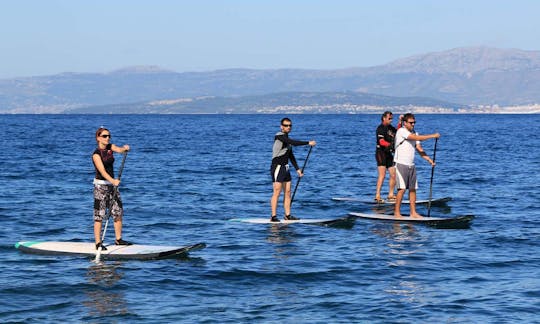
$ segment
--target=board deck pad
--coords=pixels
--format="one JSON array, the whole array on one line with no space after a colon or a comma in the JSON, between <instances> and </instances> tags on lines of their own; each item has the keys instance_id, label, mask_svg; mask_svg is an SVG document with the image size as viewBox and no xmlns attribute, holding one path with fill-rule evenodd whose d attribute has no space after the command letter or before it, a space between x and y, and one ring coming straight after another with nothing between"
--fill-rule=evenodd
<instances>
[{"instance_id":1,"label":"board deck pad","mask_svg":"<svg viewBox=\"0 0 540 324\"><path fill-rule=\"evenodd\" d=\"M362 198L356 197L334 197L331 199L335 201L352 202L356 202L368 204L381 205L395 205L395 200L391 201L384 200L383 202L378 202L373 199ZM431 206L443 205L452 200L452 197L444 197L442 198L431 199ZM416 202L417 205L429 205L429 199L417 199ZM404 199L401 204L410 204L410 201Z\"/></svg>"},{"instance_id":2,"label":"board deck pad","mask_svg":"<svg viewBox=\"0 0 540 324\"><path fill-rule=\"evenodd\" d=\"M351 212L349 215L362 218L378 220L392 221L397 222L416 223L423 224L439 228L468 228L474 217L473 215L466 215L458 216L450 218L434 217L410 217L406 216L400 217L396 217L393 215L370 213L364 213Z\"/></svg>"},{"instance_id":3,"label":"board deck pad","mask_svg":"<svg viewBox=\"0 0 540 324\"><path fill-rule=\"evenodd\" d=\"M280 219L280 222L271 222L269 217L267 218L239 218L231 219L228 221L237 222L247 223L254 224L263 224L280 225L303 224L318 225L322 226L335 227L344 227L348 228L353 226L355 221L355 217L349 216L337 218L317 219L308 219L290 220Z\"/></svg>"},{"instance_id":4,"label":"board deck pad","mask_svg":"<svg viewBox=\"0 0 540 324\"><path fill-rule=\"evenodd\" d=\"M100 254L101 258L112 260L130 259L149 260L154 259L177 258L187 256L189 252L202 249L206 247L206 243L196 243L198 244L183 246L167 246L145 245L136 244L130 245L106 245L107 250L102 250ZM77 255L82 256L95 257L96 253L95 243L89 242L67 242L51 241L47 242L43 241L23 241L15 244L16 248L23 252L28 253L50 255Z\"/></svg>"}]
</instances>

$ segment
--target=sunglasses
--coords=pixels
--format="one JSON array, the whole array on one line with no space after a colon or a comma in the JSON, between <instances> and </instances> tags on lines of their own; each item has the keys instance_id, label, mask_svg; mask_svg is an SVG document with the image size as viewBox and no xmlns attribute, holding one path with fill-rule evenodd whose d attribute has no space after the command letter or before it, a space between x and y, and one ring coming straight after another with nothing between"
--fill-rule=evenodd
<instances>
[{"instance_id":1,"label":"sunglasses","mask_svg":"<svg viewBox=\"0 0 540 324\"><path fill-rule=\"evenodd\" d=\"M292 127L292 124L282 124L283 127Z\"/></svg>"},{"instance_id":2,"label":"sunglasses","mask_svg":"<svg viewBox=\"0 0 540 324\"><path fill-rule=\"evenodd\" d=\"M100 135L100 137L105 138L109 138L112 136L109 134L105 135Z\"/></svg>"},{"instance_id":3,"label":"sunglasses","mask_svg":"<svg viewBox=\"0 0 540 324\"><path fill-rule=\"evenodd\" d=\"M414 121L407 121L408 123L413 125L417 122Z\"/></svg>"}]
</instances>

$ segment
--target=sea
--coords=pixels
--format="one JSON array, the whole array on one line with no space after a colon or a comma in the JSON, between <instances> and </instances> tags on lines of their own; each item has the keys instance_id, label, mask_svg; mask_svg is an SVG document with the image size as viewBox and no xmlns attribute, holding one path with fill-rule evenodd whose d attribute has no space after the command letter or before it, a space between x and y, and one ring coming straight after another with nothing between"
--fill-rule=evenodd
<instances>
[{"instance_id":1,"label":"sea","mask_svg":"<svg viewBox=\"0 0 540 324\"><path fill-rule=\"evenodd\" d=\"M356 218L353 228L336 228L301 224L278 226L231 222L233 218L270 217L271 180L269 172L273 139L283 115L0 115L1 142L0 159L0 323L466 323L540 323L540 153L537 127L540 123L540 115L416 115L416 131L422 134L439 132L442 138L421 143L428 156L437 155L435 168L416 155L419 182L418 199L428 198L431 187L433 198L452 197L445 207L431 206L431 216L446 217L474 214L474 223L467 229L440 229L427 226ZM306 172L298 186L292 206L293 215L302 218L340 218L351 212L377 212L371 204L334 201L332 197L374 198L376 181L375 130L380 122L380 115L345 114L339 115L289 115L293 124L290 138L317 141L307 161L308 146L294 147L295 156ZM93 241L92 153L96 146L95 132L101 125L108 128L116 145L130 144L120 187L125 210L123 239L142 244L182 246L202 242L208 246L183 258L145 261L96 261L85 257L24 254L14 247L18 241ZM114 232L110 223L104 242L113 244ZM418 206L419 213L427 214L427 207ZM122 156L118 154L115 166L118 170ZM278 217L284 216L280 201ZM298 180L293 172L293 188ZM389 190L385 181L383 196Z\"/></svg>"}]
</instances>

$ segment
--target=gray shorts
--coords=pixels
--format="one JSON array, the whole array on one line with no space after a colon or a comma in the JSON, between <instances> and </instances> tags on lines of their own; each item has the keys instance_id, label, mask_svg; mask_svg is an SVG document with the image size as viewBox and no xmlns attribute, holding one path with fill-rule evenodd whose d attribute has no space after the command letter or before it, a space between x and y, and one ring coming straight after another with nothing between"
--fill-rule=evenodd
<instances>
[{"instance_id":1,"label":"gray shorts","mask_svg":"<svg viewBox=\"0 0 540 324\"><path fill-rule=\"evenodd\" d=\"M103 221L107 214L108 209L113 217L114 221L122 220L123 214L123 207L119 190L114 195L114 187L111 185L106 185L94 184L93 197L94 195L94 216L93 214L94 221Z\"/></svg>"},{"instance_id":2,"label":"gray shorts","mask_svg":"<svg viewBox=\"0 0 540 324\"><path fill-rule=\"evenodd\" d=\"M403 189L412 189L416 190L418 187L416 171L415 165L410 166L396 163L395 167L396 169L396 185L398 190Z\"/></svg>"}]
</instances>

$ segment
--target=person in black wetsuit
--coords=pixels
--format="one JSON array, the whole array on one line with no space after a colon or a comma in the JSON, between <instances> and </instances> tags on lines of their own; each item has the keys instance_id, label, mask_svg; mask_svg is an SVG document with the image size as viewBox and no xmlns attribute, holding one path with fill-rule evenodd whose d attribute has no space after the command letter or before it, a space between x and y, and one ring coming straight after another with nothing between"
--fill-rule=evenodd
<instances>
[{"instance_id":1,"label":"person in black wetsuit","mask_svg":"<svg viewBox=\"0 0 540 324\"><path fill-rule=\"evenodd\" d=\"M291 215L291 175L289 169L289 159L295 168L299 177L303 176L302 170L299 167L292 150L292 146L308 145L313 146L317 144L314 140L308 141L300 141L289 138L289 134L293 125L289 118L283 118L281 121L281 131L276 134L274 138L272 157L272 162L270 172L273 184L273 194L271 200L271 222L280 222L276 215L279 196L282 190L284 193L284 200L283 205L285 211L285 215L284 219L289 220L299 219Z\"/></svg>"},{"instance_id":2,"label":"person in black wetsuit","mask_svg":"<svg viewBox=\"0 0 540 324\"><path fill-rule=\"evenodd\" d=\"M376 157L378 173L375 200L377 202L385 202L381 197L381 191L387 169L390 176L389 179L389 193L387 199L390 201L395 201L395 196L394 192L396 181L396 175L395 168L393 164L393 160L394 138L397 130L391 125L393 118L393 114L389 111L385 111L381 117L381 122L376 131Z\"/></svg>"},{"instance_id":3,"label":"person in black wetsuit","mask_svg":"<svg viewBox=\"0 0 540 324\"><path fill-rule=\"evenodd\" d=\"M101 127L96 132L96 139L98 146L92 154L92 159L95 169L94 189L93 193L94 197L94 232L96 249L101 248L103 250L107 250L101 241L101 234L102 222L106 215L108 209L113 217L116 240L115 245L130 245L132 243L122 240L122 227L123 207L121 198L117 188L120 183L119 179L114 178L114 167L113 169L114 159L113 152L119 153L123 153L130 150L129 144L120 147L110 143L111 135L108 129Z\"/></svg>"}]
</instances>

